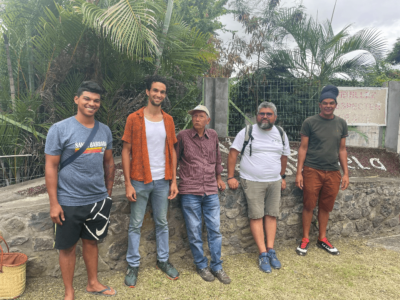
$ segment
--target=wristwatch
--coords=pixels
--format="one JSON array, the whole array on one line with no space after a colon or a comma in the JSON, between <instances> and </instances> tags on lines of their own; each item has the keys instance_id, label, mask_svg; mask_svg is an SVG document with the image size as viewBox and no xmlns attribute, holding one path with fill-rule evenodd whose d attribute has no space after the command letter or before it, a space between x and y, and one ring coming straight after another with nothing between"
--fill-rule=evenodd
<instances>
[{"instance_id":1,"label":"wristwatch","mask_svg":"<svg viewBox=\"0 0 400 300\"><path fill-rule=\"evenodd\" d=\"M286 177L286 175L284 174L280 176L282 177L280 178L285 179Z\"/></svg>"}]
</instances>

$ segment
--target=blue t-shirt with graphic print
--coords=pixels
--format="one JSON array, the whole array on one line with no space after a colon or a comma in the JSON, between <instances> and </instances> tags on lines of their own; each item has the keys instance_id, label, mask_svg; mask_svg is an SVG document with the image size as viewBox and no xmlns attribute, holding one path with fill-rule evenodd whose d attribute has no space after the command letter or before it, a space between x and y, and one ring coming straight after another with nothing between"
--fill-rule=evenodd
<instances>
[{"instance_id":1,"label":"blue t-shirt with graphic print","mask_svg":"<svg viewBox=\"0 0 400 300\"><path fill-rule=\"evenodd\" d=\"M98 202L108 196L104 178L103 160L105 151L112 149L112 133L107 125L100 123L98 131L90 144L84 152L76 159L71 163L58 172L58 184L57 191L58 201L60 205L69 206L82 206ZM51 126L47 136L45 148L45 153L49 155L61 155L60 164L80 149L90 134L92 128L87 128L76 120L75 115Z\"/></svg>"}]
</instances>

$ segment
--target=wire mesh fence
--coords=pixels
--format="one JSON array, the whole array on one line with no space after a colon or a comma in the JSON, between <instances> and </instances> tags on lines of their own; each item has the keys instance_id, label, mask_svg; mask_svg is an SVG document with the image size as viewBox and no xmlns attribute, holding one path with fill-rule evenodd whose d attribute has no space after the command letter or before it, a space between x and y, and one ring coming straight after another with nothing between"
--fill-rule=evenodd
<instances>
[{"instance_id":1,"label":"wire mesh fence","mask_svg":"<svg viewBox=\"0 0 400 300\"><path fill-rule=\"evenodd\" d=\"M230 90L230 100L236 105L230 105L229 116L229 135L234 136L246 125L244 114L255 124L255 117L259 104L266 101L276 104L278 117L276 124L282 126L288 135L289 140L293 141L299 139L298 133L305 118L318 112L318 105L317 100L319 96L320 85L318 81L302 80L269 80L255 81L250 78L248 79L243 79L231 85Z\"/></svg>"},{"instance_id":2,"label":"wire mesh fence","mask_svg":"<svg viewBox=\"0 0 400 300\"><path fill-rule=\"evenodd\" d=\"M230 99L228 132L230 136L235 136L247 124L249 120L254 124L256 123L256 116L258 105L264 101L273 102L277 108L277 119L276 124L284 128L290 141L300 141L300 132L302 123L306 118L319 113L318 101L321 89L326 85L317 80L303 79L269 79L263 78L259 79L252 77L247 77L239 79L231 80L229 94ZM338 86L363 86L362 82L340 80L332 83Z\"/></svg>"}]
</instances>

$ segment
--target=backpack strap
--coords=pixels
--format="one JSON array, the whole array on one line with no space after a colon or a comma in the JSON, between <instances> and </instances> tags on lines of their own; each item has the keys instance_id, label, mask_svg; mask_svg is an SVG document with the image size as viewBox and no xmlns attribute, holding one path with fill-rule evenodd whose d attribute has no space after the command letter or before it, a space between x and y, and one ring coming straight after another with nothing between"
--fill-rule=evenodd
<instances>
[{"instance_id":1,"label":"backpack strap","mask_svg":"<svg viewBox=\"0 0 400 300\"><path fill-rule=\"evenodd\" d=\"M283 147L285 147L285 139L284 135L286 134L282 128L282 127L275 125L279 132L282 140Z\"/></svg>"},{"instance_id":2,"label":"backpack strap","mask_svg":"<svg viewBox=\"0 0 400 300\"><path fill-rule=\"evenodd\" d=\"M252 133L253 126L251 125L246 125L245 130L245 137L243 145L241 152L241 155L243 155L246 147L250 141L254 140L254 136L253 138ZM252 153L252 148L250 143L250 157Z\"/></svg>"},{"instance_id":3,"label":"backpack strap","mask_svg":"<svg viewBox=\"0 0 400 300\"><path fill-rule=\"evenodd\" d=\"M95 124L83 146L76 152L60 164L60 171L65 167L71 163L77 158L86 150L96 134L99 128L99 123L96 119L95 121Z\"/></svg>"}]
</instances>

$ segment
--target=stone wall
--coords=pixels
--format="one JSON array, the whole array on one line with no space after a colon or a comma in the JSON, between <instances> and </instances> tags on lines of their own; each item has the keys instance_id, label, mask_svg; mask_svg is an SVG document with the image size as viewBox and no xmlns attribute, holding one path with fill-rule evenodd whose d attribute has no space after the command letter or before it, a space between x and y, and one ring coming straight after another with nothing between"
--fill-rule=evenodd
<instances>
[{"instance_id":1,"label":"stone wall","mask_svg":"<svg viewBox=\"0 0 400 300\"><path fill-rule=\"evenodd\" d=\"M44 180L40 179L11 187L1 189L2 195L0 202L0 234L4 236L13 251L25 252L29 258L27 269L27 276L60 276L57 251L53 249L53 234L52 223L49 217L49 210L47 193L27 198L21 191L37 189L44 184ZM362 178L352 178L348 190L339 193L328 227L329 238L364 236L379 236L399 233L400 191L400 179ZM221 230L223 237L223 256L247 252L255 252L256 248L250 230L247 215L247 206L242 190L228 190L220 193L221 211ZM113 193L113 204L110 229L107 237L99 243L100 256L99 263L99 271L105 271L111 269L124 270L126 266L125 257L127 246L127 232L130 209L122 186L116 186ZM294 184L294 177L289 177L281 202L281 214L278 222L277 243L285 242L294 247L301 236L302 193ZM169 214L170 238L170 260L175 263L183 259L192 259L180 205L180 199L176 198L170 202ZM149 204L143 224L140 251L142 258L142 266L154 265L156 260L154 223L152 219L152 212ZM80 244L77 249L77 263L76 274L83 274L85 271ZM312 225L312 236L316 238L318 224Z\"/></svg>"}]
</instances>

